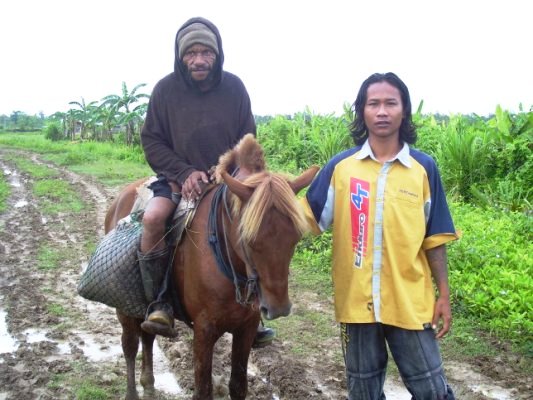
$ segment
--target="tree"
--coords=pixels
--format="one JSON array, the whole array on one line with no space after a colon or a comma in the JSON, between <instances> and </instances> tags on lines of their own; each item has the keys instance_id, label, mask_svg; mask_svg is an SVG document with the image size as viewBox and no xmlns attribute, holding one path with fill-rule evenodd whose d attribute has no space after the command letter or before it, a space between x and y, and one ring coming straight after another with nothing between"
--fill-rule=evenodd
<instances>
[{"instance_id":1,"label":"tree","mask_svg":"<svg viewBox=\"0 0 533 400\"><path fill-rule=\"evenodd\" d=\"M147 85L143 83L137 85L129 92L125 82L122 82L122 95L108 95L102 99L102 105L108 106L115 111L118 116L118 123L126 127L126 144L131 146L134 142L135 130L136 126L139 126L139 120L143 121L146 111L146 105L143 104L133 107L134 104L139 102L142 98L149 98L149 95L142 93L137 93L138 90Z\"/></svg>"},{"instance_id":2,"label":"tree","mask_svg":"<svg viewBox=\"0 0 533 400\"><path fill-rule=\"evenodd\" d=\"M68 103L71 105L75 105L79 107L79 109L72 109L74 117L78 119L80 123L80 135L81 139L86 139L87 135L87 131L88 125L92 119L92 112L93 114L96 103L95 101L86 104L84 98L82 97L81 102L73 101Z\"/></svg>"}]
</instances>

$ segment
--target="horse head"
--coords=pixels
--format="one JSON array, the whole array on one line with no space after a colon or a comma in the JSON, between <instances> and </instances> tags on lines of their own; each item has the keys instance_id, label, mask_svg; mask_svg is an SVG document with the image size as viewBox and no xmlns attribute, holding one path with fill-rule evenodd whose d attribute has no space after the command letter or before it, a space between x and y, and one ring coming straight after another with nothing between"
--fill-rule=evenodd
<instances>
[{"instance_id":1,"label":"horse head","mask_svg":"<svg viewBox=\"0 0 533 400\"><path fill-rule=\"evenodd\" d=\"M234 246L234 250L245 265L248 278L257 273L259 287L258 296L260 310L267 320L289 315L291 308L291 303L288 294L288 284L289 266L297 243L306 232L308 227L296 194L310 183L317 172L319 167L312 167L293 180L283 175L267 171L262 148L251 134L245 136L235 148L222 156L215 174L218 182L224 181L231 194L229 200L233 220L237 221L234 228L234 240L240 244ZM238 172L234 178L227 172L238 167Z\"/></svg>"}]
</instances>

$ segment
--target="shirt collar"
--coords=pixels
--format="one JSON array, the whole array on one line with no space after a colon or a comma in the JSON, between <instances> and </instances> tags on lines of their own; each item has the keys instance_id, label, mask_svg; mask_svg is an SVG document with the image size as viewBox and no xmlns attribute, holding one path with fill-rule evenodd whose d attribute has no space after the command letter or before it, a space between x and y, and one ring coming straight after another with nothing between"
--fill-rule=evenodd
<instances>
[{"instance_id":1,"label":"shirt collar","mask_svg":"<svg viewBox=\"0 0 533 400\"><path fill-rule=\"evenodd\" d=\"M402 149L398 153L393 159L389 160L389 162L396 160L400 161L403 165L409 168L411 167L410 153L408 144L404 141ZM360 150L355 156L356 159L363 159L369 157L375 161L378 161L373 152L371 148L367 139Z\"/></svg>"}]
</instances>

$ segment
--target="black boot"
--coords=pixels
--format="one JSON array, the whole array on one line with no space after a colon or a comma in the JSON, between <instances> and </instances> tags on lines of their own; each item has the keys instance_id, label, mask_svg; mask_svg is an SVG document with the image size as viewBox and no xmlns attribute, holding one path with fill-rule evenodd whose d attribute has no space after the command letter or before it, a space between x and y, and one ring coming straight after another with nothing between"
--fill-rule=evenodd
<instances>
[{"instance_id":1,"label":"black boot","mask_svg":"<svg viewBox=\"0 0 533 400\"><path fill-rule=\"evenodd\" d=\"M276 336L275 330L271 328L265 327L262 321L261 321L257 329L256 335L254 341L252 345L253 348L259 348L264 347L270 344Z\"/></svg>"},{"instance_id":2,"label":"black boot","mask_svg":"<svg viewBox=\"0 0 533 400\"><path fill-rule=\"evenodd\" d=\"M161 290L167 273L168 263L168 248L146 254L138 252L139 265L146 299L149 304L145 321L141 324L141 328L148 333L172 338L177 336L177 332L174 329L174 321L172 308L169 304L162 300Z\"/></svg>"}]
</instances>

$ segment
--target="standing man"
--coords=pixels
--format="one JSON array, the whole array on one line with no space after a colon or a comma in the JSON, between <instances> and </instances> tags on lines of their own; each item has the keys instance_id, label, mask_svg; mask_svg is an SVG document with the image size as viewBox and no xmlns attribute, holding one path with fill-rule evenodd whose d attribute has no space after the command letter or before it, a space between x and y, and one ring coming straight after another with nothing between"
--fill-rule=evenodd
<instances>
[{"instance_id":1,"label":"standing man","mask_svg":"<svg viewBox=\"0 0 533 400\"><path fill-rule=\"evenodd\" d=\"M436 164L431 157L409 146L415 143L417 136L412 120L410 95L406 86L394 73L372 74L363 82L354 104L356 118L350 127L356 147L334 156L317 176L303 200L306 212L316 235L333 225L333 276L336 317L340 324L350 400L385 400L383 389L387 365L387 344L408 390L415 400L455 399L445 377L437 341L449 331L452 321L445 244L457 238ZM435 300L434 284L438 294Z\"/></svg>"},{"instance_id":2,"label":"standing man","mask_svg":"<svg viewBox=\"0 0 533 400\"><path fill-rule=\"evenodd\" d=\"M152 92L143 129L141 133L141 140L147 161L159 178L150 187L155 194L146 207L143 218L143 230L138 257L146 296L152 311L142 325L142 329L150 333L170 337L175 336L172 307L157 298L167 270L169 251L164 238L167 223L177 204L173 193L181 193L186 200L197 200L201 193L200 182L207 183L209 178L207 171L218 163L219 156L235 146L246 133L256 133L256 127L247 90L241 80L235 75L223 70L224 56L220 34L216 26L205 18L190 18L178 31L176 37L174 71L159 81ZM275 336L274 330L260 326L256 339L255 345L268 344Z\"/></svg>"}]
</instances>

